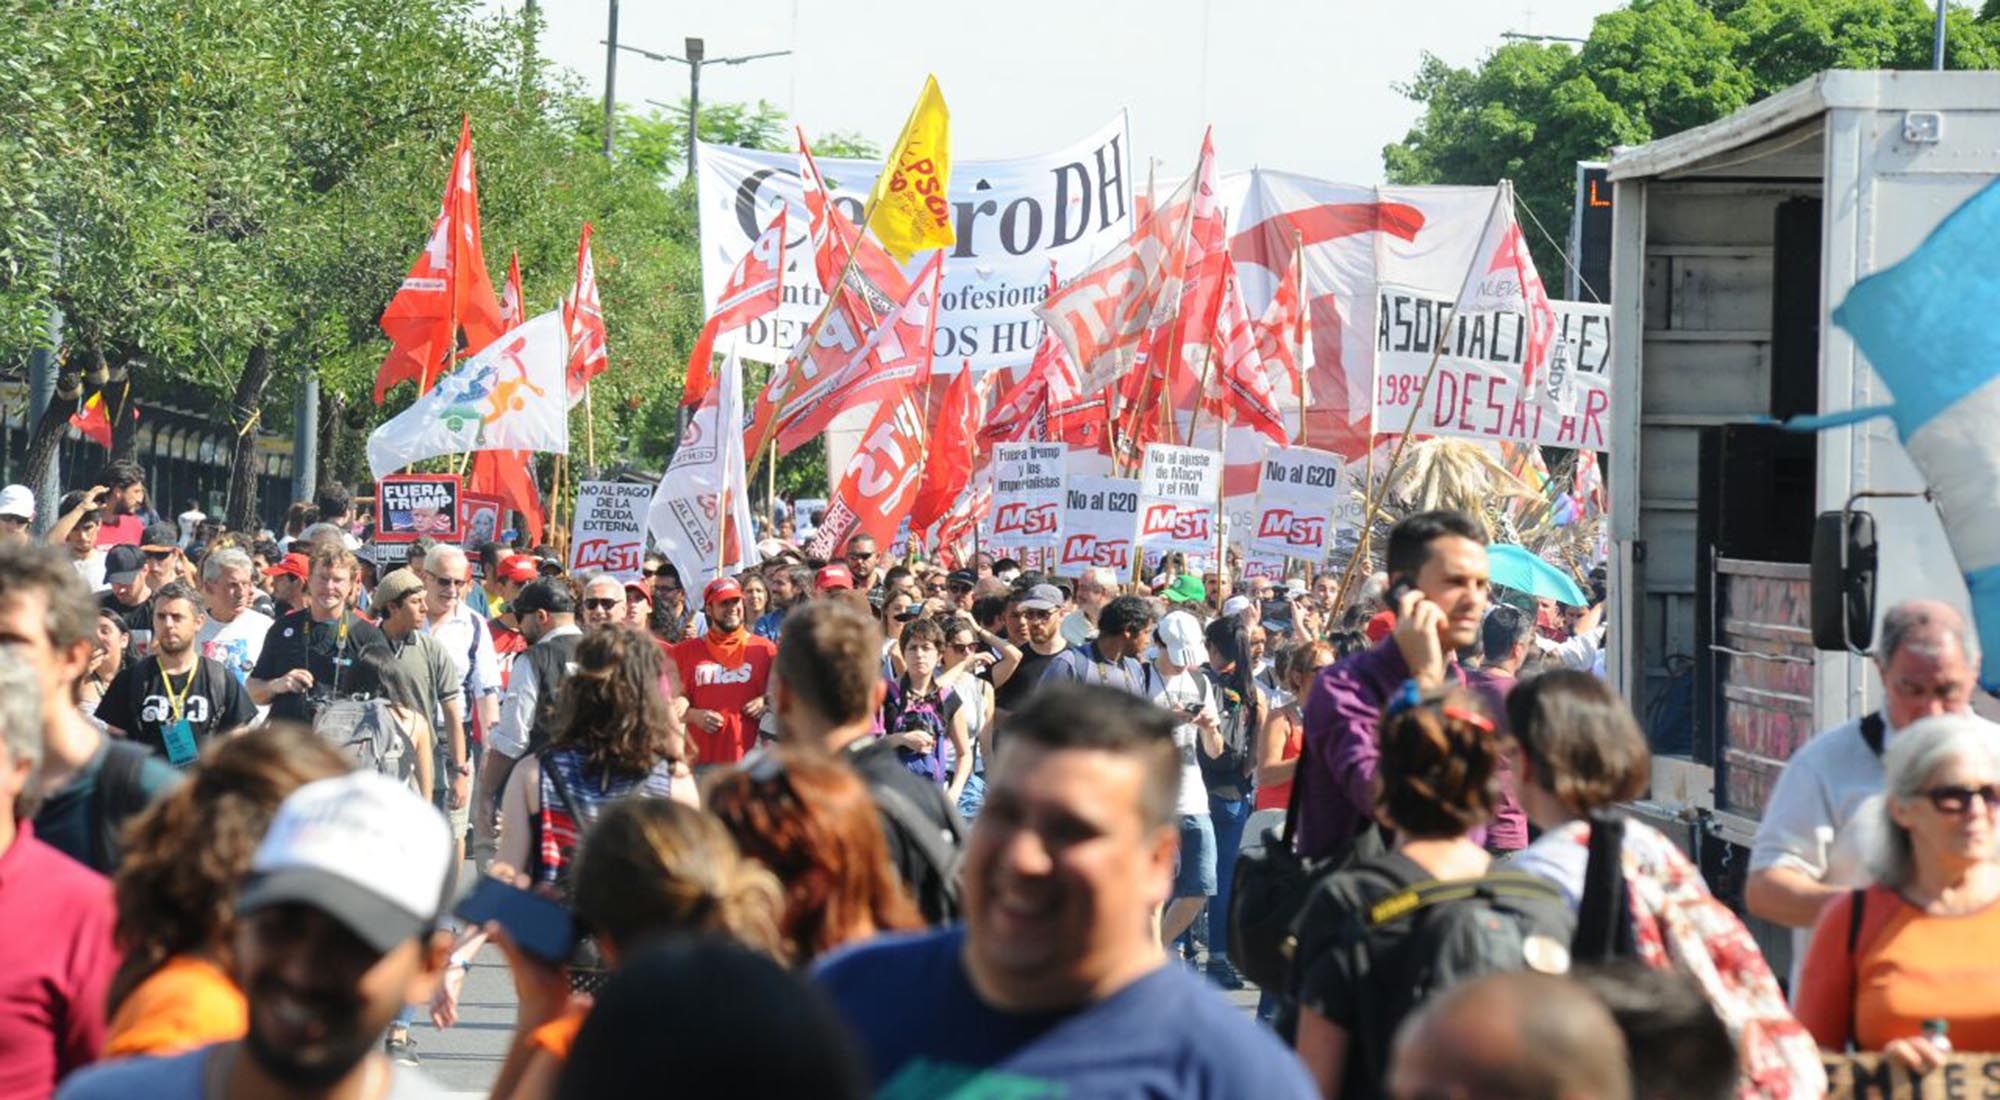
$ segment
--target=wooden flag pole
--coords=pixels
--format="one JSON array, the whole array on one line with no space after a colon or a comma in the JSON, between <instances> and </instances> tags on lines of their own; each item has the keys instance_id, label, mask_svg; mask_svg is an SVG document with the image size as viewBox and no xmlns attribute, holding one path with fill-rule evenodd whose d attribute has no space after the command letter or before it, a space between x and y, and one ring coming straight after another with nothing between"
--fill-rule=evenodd
<instances>
[{"instance_id":1,"label":"wooden flag pole","mask_svg":"<svg viewBox=\"0 0 2000 1100\"><path fill-rule=\"evenodd\" d=\"M1204 349L1204 362L1200 386L1196 396L1196 403L1190 421L1184 445L1191 447L1193 442L1200 416L1207 403L1206 399L1209 383L1217 356L1215 344L1215 334L1212 327L1209 341ZM1223 419L1219 410L1216 415L1219 435Z\"/></svg>"},{"instance_id":2,"label":"wooden flag pole","mask_svg":"<svg viewBox=\"0 0 2000 1100\"><path fill-rule=\"evenodd\" d=\"M1296 397L1299 410L1299 446L1309 447L1305 393L1305 351L1308 322L1302 232L1294 231L1294 253L1295 283L1298 295L1299 318L1295 326L1293 371Z\"/></svg>"},{"instance_id":3,"label":"wooden flag pole","mask_svg":"<svg viewBox=\"0 0 2000 1100\"><path fill-rule=\"evenodd\" d=\"M1216 498L1217 560L1216 570L1219 584L1228 579L1225 521L1225 478L1219 470ZM1226 443L1226 429L1224 419L1219 413L1215 418L1216 438L1216 452L1220 466Z\"/></svg>"},{"instance_id":4,"label":"wooden flag pole","mask_svg":"<svg viewBox=\"0 0 2000 1100\"><path fill-rule=\"evenodd\" d=\"M586 471L594 476L597 469L595 458L594 435L594 410L592 402L592 383L587 378L585 382L584 403L586 411Z\"/></svg>"}]
</instances>

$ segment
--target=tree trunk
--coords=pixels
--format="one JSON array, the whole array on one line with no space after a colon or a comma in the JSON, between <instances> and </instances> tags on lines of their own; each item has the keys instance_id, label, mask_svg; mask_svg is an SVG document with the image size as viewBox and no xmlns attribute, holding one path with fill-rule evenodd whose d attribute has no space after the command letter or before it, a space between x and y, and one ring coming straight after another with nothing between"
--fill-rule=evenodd
<instances>
[{"instance_id":1,"label":"tree trunk","mask_svg":"<svg viewBox=\"0 0 2000 1100\"><path fill-rule=\"evenodd\" d=\"M340 459L339 448L347 414L347 400L344 394L322 387L321 437L319 451L319 467L316 480L321 489L339 479Z\"/></svg>"},{"instance_id":2,"label":"tree trunk","mask_svg":"<svg viewBox=\"0 0 2000 1100\"><path fill-rule=\"evenodd\" d=\"M229 479L225 521L230 530L255 531L258 499L258 473L255 460L256 432L265 390L272 372L270 348L262 343L252 346L234 392L231 423L234 430L234 442Z\"/></svg>"},{"instance_id":3,"label":"tree trunk","mask_svg":"<svg viewBox=\"0 0 2000 1100\"><path fill-rule=\"evenodd\" d=\"M40 486L50 469L69 419L79 408L83 395L83 370L68 361L59 366L54 394L43 416L30 427L23 483L32 486Z\"/></svg>"}]
</instances>

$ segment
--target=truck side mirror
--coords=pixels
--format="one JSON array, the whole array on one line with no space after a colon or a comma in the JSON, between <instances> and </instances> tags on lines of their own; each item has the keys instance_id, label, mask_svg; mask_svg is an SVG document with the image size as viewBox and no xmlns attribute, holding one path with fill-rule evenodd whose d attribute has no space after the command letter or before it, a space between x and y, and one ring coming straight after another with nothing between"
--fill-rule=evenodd
<instances>
[{"instance_id":1,"label":"truck side mirror","mask_svg":"<svg viewBox=\"0 0 2000 1100\"><path fill-rule=\"evenodd\" d=\"M1819 513L1814 524L1810 577L1811 625L1814 646L1820 650L1865 654L1873 643L1878 557L1876 525L1872 513L1849 509Z\"/></svg>"}]
</instances>

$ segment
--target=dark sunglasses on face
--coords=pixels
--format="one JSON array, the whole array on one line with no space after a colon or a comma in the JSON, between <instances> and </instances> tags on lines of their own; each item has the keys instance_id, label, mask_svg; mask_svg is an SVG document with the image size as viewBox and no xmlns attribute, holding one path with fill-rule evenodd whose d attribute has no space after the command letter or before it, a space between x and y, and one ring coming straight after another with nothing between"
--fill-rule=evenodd
<instances>
[{"instance_id":1,"label":"dark sunglasses on face","mask_svg":"<svg viewBox=\"0 0 2000 1100\"><path fill-rule=\"evenodd\" d=\"M1921 792L1940 813L1962 814L1968 811L1975 796L1981 800L1983 809L1990 812L2000 807L2000 785L1989 784L1977 787L1955 786L1937 786Z\"/></svg>"},{"instance_id":2,"label":"dark sunglasses on face","mask_svg":"<svg viewBox=\"0 0 2000 1100\"><path fill-rule=\"evenodd\" d=\"M471 582L469 577L465 578L456 578L433 574L432 581L439 586L445 588L457 588L469 586Z\"/></svg>"},{"instance_id":3,"label":"dark sunglasses on face","mask_svg":"<svg viewBox=\"0 0 2000 1100\"><path fill-rule=\"evenodd\" d=\"M143 552L148 561L157 562L166 562L172 559L174 552L170 550L148 550Z\"/></svg>"},{"instance_id":4,"label":"dark sunglasses on face","mask_svg":"<svg viewBox=\"0 0 2000 1100\"><path fill-rule=\"evenodd\" d=\"M1023 619L1030 621L1044 621L1053 617L1053 612L1048 610L1034 609L1021 609L1020 614Z\"/></svg>"},{"instance_id":5,"label":"dark sunglasses on face","mask_svg":"<svg viewBox=\"0 0 2000 1100\"><path fill-rule=\"evenodd\" d=\"M643 577L653 578L661 571L656 567L643 567L641 571Z\"/></svg>"},{"instance_id":6,"label":"dark sunglasses on face","mask_svg":"<svg viewBox=\"0 0 2000 1100\"><path fill-rule=\"evenodd\" d=\"M624 601L620 599L604 598L588 598L583 601L584 607L588 610L596 610L600 611L617 609L623 606Z\"/></svg>"}]
</instances>

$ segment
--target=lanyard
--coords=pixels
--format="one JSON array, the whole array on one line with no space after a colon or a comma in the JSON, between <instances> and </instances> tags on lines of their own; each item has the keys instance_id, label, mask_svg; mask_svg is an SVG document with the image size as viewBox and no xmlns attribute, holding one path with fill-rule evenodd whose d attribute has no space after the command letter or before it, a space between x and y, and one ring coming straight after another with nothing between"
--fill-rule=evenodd
<instances>
[{"instance_id":1,"label":"lanyard","mask_svg":"<svg viewBox=\"0 0 2000 1100\"><path fill-rule=\"evenodd\" d=\"M333 660L334 671L333 678L333 693L339 694L342 674L347 663L345 656L352 614L343 610L339 622L336 641L336 653Z\"/></svg>"},{"instance_id":2,"label":"lanyard","mask_svg":"<svg viewBox=\"0 0 2000 1100\"><path fill-rule=\"evenodd\" d=\"M171 676L163 666L159 670L168 704L174 721L180 721L183 716L185 702L191 692L194 681L200 670L199 659L189 672L187 680L178 694L175 693L171 680Z\"/></svg>"}]
</instances>

